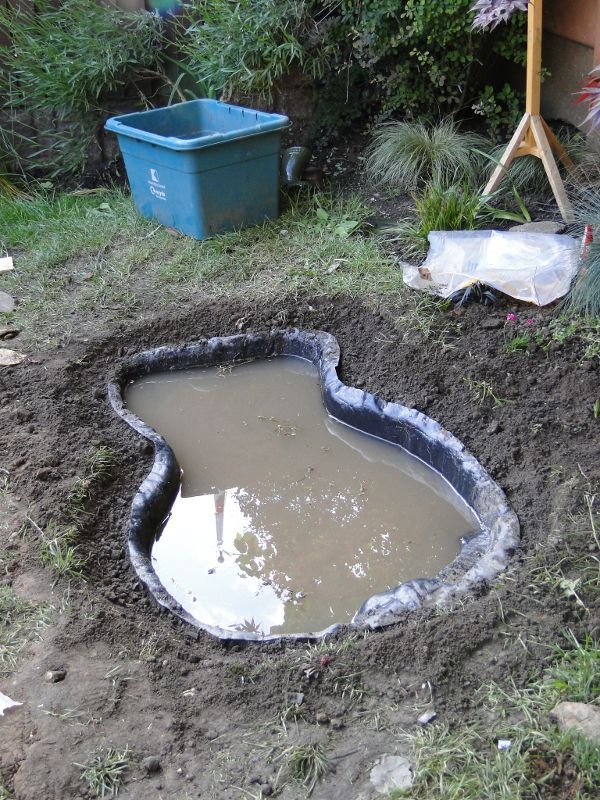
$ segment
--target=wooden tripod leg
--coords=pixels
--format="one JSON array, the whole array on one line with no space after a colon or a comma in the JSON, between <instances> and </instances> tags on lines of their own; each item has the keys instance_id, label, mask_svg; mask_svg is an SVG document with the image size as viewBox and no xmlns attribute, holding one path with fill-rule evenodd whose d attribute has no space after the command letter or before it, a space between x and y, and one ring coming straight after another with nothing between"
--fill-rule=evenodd
<instances>
[{"instance_id":1,"label":"wooden tripod leg","mask_svg":"<svg viewBox=\"0 0 600 800\"><path fill-rule=\"evenodd\" d=\"M565 221L573 221L574 217L572 206L566 194L563 182L558 169L540 117L531 116L531 125L536 144L540 152L540 157L544 165L545 170L562 216Z\"/></svg>"},{"instance_id":2,"label":"wooden tripod leg","mask_svg":"<svg viewBox=\"0 0 600 800\"><path fill-rule=\"evenodd\" d=\"M507 168L513 160L518 149L525 137L530 124L531 115L527 112L521 120L500 160L483 192L484 196L490 195L497 188L505 174Z\"/></svg>"},{"instance_id":3,"label":"wooden tripod leg","mask_svg":"<svg viewBox=\"0 0 600 800\"><path fill-rule=\"evenodd\" d=\"M549 143L554 152L568 171L572 173L575 172L575 165L562 146L550 127L542 117L541 119L542 125Z\"/></svg>"}]
</instances>

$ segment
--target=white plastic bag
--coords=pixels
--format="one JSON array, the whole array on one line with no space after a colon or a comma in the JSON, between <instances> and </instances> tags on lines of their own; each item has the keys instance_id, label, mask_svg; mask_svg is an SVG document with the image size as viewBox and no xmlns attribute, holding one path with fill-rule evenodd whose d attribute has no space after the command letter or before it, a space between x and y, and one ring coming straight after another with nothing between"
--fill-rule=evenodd
<instances>
[{"instance_id":1,"label":"white plastic bag","mask_svg":"<svg viewBox=\"0 0 600 800\"><path fill-rule=\"evenodd\" d=\"M491 230L476 231L432 231L429 235L430 249L426 260L421 268L404 265L404 282L413 288L428 289L443 297L448 297L456 291L478 281L522 301L545 305L567 294L578 267L578 243L572 236L540 233L503 232Z\"/></svg>"}]
</instances>

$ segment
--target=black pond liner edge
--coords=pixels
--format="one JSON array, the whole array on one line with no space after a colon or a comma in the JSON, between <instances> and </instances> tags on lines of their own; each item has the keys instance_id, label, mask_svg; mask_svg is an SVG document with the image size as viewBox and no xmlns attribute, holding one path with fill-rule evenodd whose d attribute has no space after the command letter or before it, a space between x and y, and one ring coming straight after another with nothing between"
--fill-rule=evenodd
<instances>
[{"instance_id":1,"label":"black pond liner edge","mask_svg":"<svg viewBox=\"0 0 600 800\"><path fill-rule=\"evenodd\" d=\"M158 603L184 621L221 639L267 641L286 639L319 639L342 628L379 628L395 623L404 612L425 606L442 605L454 595L466 592L491 580L503 570L519 542L520 530L518 518L508 504L505 494L462 443L438 423L417 410L383 400L365 391L345 385L338 377L340 350L336 339L327 332L292 330L272 330L269 334L244 334L200 340L181 347L161 347L135 355L120 365L108 386L108 399L115 413L154 446L154 464L132 500L128 537L130 559L140 579ZM441 474L477 515L481 530L463 541L458 556L434 577L407 581L394 589L376 594L363 603L349 626L338 622L319 632L265 635L220 628L197 620L169 594L158 578L151 563L151 549L156 535L165 523L180 487L180 467L170 446L158 433L128 409L124 401L124 391L129 383L151 373L239 362L279 355L297 356L310 361L318 368L324 405L332 416L358 430L399 445Z\"/></svg>"}]
</instances>

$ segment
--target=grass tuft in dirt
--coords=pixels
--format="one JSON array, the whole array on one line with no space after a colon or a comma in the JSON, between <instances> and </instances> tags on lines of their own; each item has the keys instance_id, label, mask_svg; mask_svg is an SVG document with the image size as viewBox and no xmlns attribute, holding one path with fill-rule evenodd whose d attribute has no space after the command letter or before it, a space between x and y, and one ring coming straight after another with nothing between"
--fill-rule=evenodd
<instances>
[{"instance_id":1,"label":"grass tuft in dirt","mask_svg":"<svg viewBox=\"0 0 600 800\"><path fill-rule=\"evenodd\" d=\"M288 749L285 753L291 776L294 780L306 787L309 795L311 794L320 778L324 775L328 761L325 748L320 744L308 744Z\"/></svg>"},{"instance_id":2,"label":"grass tuft in dirt","mask_svg":"<svg viewBox=\"0 0 600 800\"><path fill-rule=\"evenodd\" d=\"M12 586L0 586L0 675L6 675L14 671L18 662L19 656L30 640L40 637L43 631L49 624L51 609L47 604L35 605L18 596Z\"/></svg>"},{"instance_id":3,"label":"grass tuft in dirt","mask_svg":"<svg viewBox=\"0 0 600 800\"><path fill-rule=\"evenodd\" d=\"M450 186L445 186L442 182L436 180L426 186L420 194L414 197L416 218L404 220L387 228L386 232L395 241L400 242L406 258L421 258L427 251L430 231L444 231L471 230L482 224L487 215L487 200L480 195L477 189L471 188L465 183L458 182Z\"/></svg>"},{"instance_id":4,"label":"grass tuft in dirt","mask_svg":"<svg viewBox=\"0 0 600 800\"><path fill-rule=\"evenodd\" d=\"M77 547L74 543L78 535L77 530L74 526L68 526L60 527L51 523L43 533L40 545L41 558L44 565L53 570L58 579L63 578L77 579L85 581L83 571L86 561L79 555Z\"/></svg>"},{"instance_id":5,"label":"grass tuft in dirt","mask_svg":"<svg viewBox=\"0 0 600 800\"><path fill-rule=\"evenodd\" d=\"M408 793L394 792L392 798L409 797L413 800L478 800L482 797L492 797L498 800L521 800L575 797L579 800L591 800L600 779L600 751L591 743L573 733L561 733L547 716L556 703L565 700L593 703L600 702L599 643L588 635L580 643L568 632L567 649L557 646L553 662L544 674L520 690L510 678L505 686L490 684L483 688L487 707L497 720L484 729L481 725L461 725L453 729L439 723L401 736L402 741L409 746L414 764L415 781ZM508 744L498 747L501 740Z\"/></svg>"},{"instance_id":6,"label":"grass tuft in dirt","mask_svg":"<svg viewBox=\"0 0 600 800\"><path fill-rule=\"evenodd\" d=\"M86 513L85 508L86 503L89 499L93 484L100 481L108 475L115 462L115 454L110 448L102 446L92 452L88 457L83 476L76 476L71 483L67 504L67 515L76 525Z\"/></svg>"},{"instance_id":7,"label":"grass tuft in dirt","mask_svg":"<svg viewBox=\"0 0 600 800\"><path fill-rule=\"evenodd\" d=\"M131 758L130 750L127 746L122 752L112 748L100 751L86 764L73 764L82 770L81 779L95 795L102 798L117 795L123 779L123 774L129 766Z\"/></svg>"}]
</instances>

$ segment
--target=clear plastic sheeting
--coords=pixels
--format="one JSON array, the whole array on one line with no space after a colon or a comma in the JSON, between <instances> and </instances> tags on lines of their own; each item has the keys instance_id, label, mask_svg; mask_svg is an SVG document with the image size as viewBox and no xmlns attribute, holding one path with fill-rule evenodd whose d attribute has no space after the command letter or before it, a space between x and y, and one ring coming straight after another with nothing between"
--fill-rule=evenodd
<instances>
[{"instance_id":1,"label":"clear plastic sheeting","mask_svg":"<svg viewBox=\"0 0 600 800\"><path fill-rule=\"evenodd\" d=\"M429 234L430 249L425 263L420 267L404 265L404 283L413 288L429 290L445 298L475 282L485 284L516 299L542 306L550 303L567 294L578 267L578 243L573 237L566 235L485 230L481 231L434 231Z\"/></svg>"}]
</instances>

